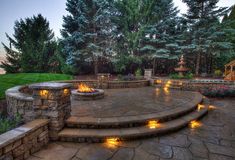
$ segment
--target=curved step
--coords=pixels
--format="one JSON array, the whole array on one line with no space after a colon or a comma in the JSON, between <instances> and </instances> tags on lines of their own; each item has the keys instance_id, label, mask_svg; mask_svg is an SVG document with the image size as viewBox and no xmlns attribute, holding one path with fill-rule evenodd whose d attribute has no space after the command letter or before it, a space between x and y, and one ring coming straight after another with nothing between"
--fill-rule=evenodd
<instances>
[{"instance_id":1,"label":"curved step","mask_svg":"<svg viewBox=\"0 0 235 160\"><path fill-rule=\"evenodd\" d=\"M199 111L196 110L190 113L189 114L174 120L162 123L160 123L159 127L154 129L151 129L146 126L134 127L129 128L109 129L78 129L66 128L62 130L59 134L59 137L61 141L85 142L102 142L106 140L104 139L111 138L116 138L116 137L121 140L128 140L145 137L164 134L172 132L177 130L186 126L193 120L199 119L200 118L206 114L207 114L208 110L208 106L207 106Z\"/></svg>"},{"instance_id":2,"label":"curved step","mask_svg":"<svg viewBox=\"0 0 235 160\"><path fill-rule=\"evenodd\" d=\"M186 106L160 112L155 113L147 114L132 116L115 117L105 118L85 117L79 117L73 116L69 117L66 121L66 126L70 128L88 128L92 129L99 128L126 128L136 126L140 126L145 125L148 120L152 119L156 119L160 122L164 122L175 119L179 117L189 113L197 109L198 104L201 104L203 101L203 96L199 93L191 103L190 106Z\"/></svg>"}]
</instances>

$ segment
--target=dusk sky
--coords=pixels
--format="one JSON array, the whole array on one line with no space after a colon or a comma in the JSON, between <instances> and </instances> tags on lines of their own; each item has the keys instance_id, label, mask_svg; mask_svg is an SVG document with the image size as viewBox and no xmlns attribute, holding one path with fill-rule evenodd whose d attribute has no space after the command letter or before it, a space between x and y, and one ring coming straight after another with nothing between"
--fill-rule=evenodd
<instances>
[{"instance_id":1,"label":"dusk sky","mask_svg":"<svg viewBox=\"0 0 235 160\"><path fill-rule=\"evenodd\" d=\"M62 16L68 14L65 10L65 6L66 0L0 0L0 42L3 42L7 44L5 33L12 35L13 31L14 23L15 21L20 19L21 18L31 17L32 15L36 15L40 13L50 22L50 28L53 29L54 33L55 33L56 37L60 37L60 30L62 27ZM235 4L235 0L220 0L220 1L217 6L224 6L229 7ZM174 0L176 6L178 6L181 11L181 13L184 13L187 9L185 5L180 1L182 0ZM0 45L0 56L5 54L2 45Z\"/></svg>"}]
</instances>

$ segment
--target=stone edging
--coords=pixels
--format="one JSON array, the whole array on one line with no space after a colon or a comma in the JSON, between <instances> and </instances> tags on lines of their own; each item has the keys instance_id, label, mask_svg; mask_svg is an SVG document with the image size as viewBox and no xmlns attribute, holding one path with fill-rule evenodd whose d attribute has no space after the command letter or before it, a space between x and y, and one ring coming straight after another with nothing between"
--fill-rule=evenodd
<instances>
[{"instance_id":1,"label":"stone edging","mask_svg":"<svg viewBox=\"0 0 235 160\"><path fill-rule=\"evenodd\" d=\"M29 157L32 154L38 151L44 146L48 143L49 139L48 132L48 125L49 121L46 119L38 119L33 121L0 135L0 159L25 159Z\"/></svg>"}]
</instances>

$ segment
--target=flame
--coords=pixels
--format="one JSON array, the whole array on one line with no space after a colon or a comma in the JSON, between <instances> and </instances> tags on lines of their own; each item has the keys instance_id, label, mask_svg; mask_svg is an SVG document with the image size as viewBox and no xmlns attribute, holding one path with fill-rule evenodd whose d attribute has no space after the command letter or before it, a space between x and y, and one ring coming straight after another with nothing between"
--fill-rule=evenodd
<instances>
[{"instance_id":1,"label":"flame","mask_svg":"<svg viewBox=\"0 0 235 160\"><path fill-rule=\"evenodd\" d=\"M80 85L79 83L78 90L79 92L83 92L88 93L96 91L92 88L91 88L85 84L81 83Z\"/></svg>"},{"instance_id":2,"label":"flame","mask_svg":"<svg viewBox=\"0 0 235 160\"><path fill-rule=\"evenodd\" d=\"M148 120L148 126L150 129L154 129L158 127L160 125L158 121L154 120L150 120L149 122Z\"/></svg>"}]
</instances>

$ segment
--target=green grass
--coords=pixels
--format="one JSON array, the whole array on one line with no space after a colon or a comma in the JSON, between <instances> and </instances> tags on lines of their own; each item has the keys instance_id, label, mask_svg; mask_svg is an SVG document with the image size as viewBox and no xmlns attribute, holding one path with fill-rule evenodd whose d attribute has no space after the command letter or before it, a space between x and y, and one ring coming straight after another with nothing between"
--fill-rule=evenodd
<instances>
[{"instance_id":1,"label":"green grass","mask_svg":"<svg viewBox=\"0 0 235 160\"><path fill-rule=\"evenodd\" d=\"M10 74L0 75L0 99L4 99L5 97L5 91L10 88L19 85L31 84L33 83L44 82L58 80L68 80L72 79L72 76L70 75L59 74L43 73L20 73L18 74Z\"/></svg>"}]
</instances>

